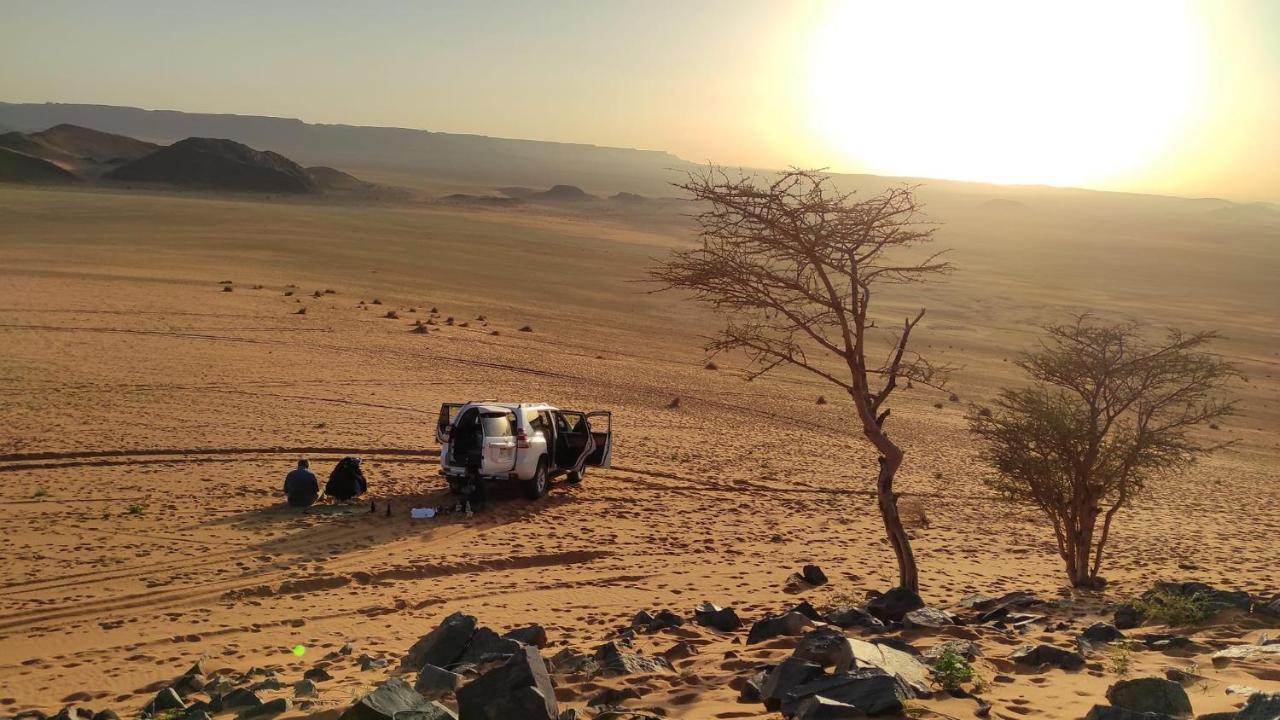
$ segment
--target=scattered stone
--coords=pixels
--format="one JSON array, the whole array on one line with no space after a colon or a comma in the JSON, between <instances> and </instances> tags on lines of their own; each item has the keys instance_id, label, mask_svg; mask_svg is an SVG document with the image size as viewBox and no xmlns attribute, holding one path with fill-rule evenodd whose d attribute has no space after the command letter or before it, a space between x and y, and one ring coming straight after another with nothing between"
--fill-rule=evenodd
<instances>
[{"instance_id":1,"label":"scattered stone","mask_svg":"<svg viewBox=\"0 0 1280 720\"><path fill-rule=\"evenodd\" d=\"M150 714L154 714L168 710L179 710L186 709L187 705L177 692L172 688L166 687L158 692L156 696L145 706L144 712Z\"/></svg>"},{"instance_id":2,"label":"scattered stone","mask_svg":"<svg viewBox=\"0 0 1280 720\"><path fill-rule=\"evenodd\" d=\"M455 715L447 708L424 698L410 687L401 677L391 677L379 687L361 698L340 716L340 720L422 720L457 720ZM410 712L416 713L412 716L406 714Z\"/></svg>"},{"instance_id":3,"label":"scattered stone","mask_svg":"<svg viewBox=\"0 0 1280 720\"><path fill-rule=\"evenodd\" d=\"M1206 677L1186 670L1175 668L1170 668L1165 671L1166 679L1185 686L1207 681Z\"/></svg>"},{"instance_id":4,"label":"scattered stone","mask_svg":"<svg viewBox=\"0 0 1280 720\"><path fill-rule=\"evenodd\" d=\"M476 629L465 651L458 662L473 664L481 664L491 662L504 662L513 655L520 652L522 645L518 641L500 636L492 630L486 627L481 627Z\"/></svg>"},{"instance_id":5,"label":"scattered stone","mask_svg":"<svg viewBox=\"0 0 1280 720\"><path fill-rule=\"evenodd\" d=\"M1115 626L1111 624L1103 622L1097 622L1084 629L1081 633L1081 637L1091 643L1108 643L1123 639L1125 637L1124 633Z\"/></svg>"},{"instance_id":6,"label":"scattered stone","mask_svg":"<svg viewBox=\"0 0 1280 720\"><path fill-rule=\"evenodd\" d=\"M900 622L908 612L924 607L924 604L918 594L905 588L897 587L883 594L877 595L868 601L865 608L868 613L885 623L894 622Z\"/></svg>"},{"instance_id":7,"label":"scattered stone","mask_svg":"<svg viewBox=\"0 0 1280 720\"><path fill-rule=\"evenodd\" d=\"M1115 627L1121 630L1131 629L1140 627L1146 618L1146 613L1132 603L1126 603L1116 608L1113 619Z\"/></svg>"},{"instance_id":8,"label":"scattered stone","mask_svg":"<svg viewBox=\"0 0 1280 720\"><path fill-rule=\"evenodd\" d=\"M250 686L249 689L255 692L281 690L284 686L280 679L274 676L269 677Z\"/></svg>"},{"instance_id":9,"label":"scattered stone","mask_svg":"<svg viewBox=\"0 0 1280 720\"><path fill-rule=\"evenodd\" d=\"M1215 666L1220 666L1234 660L1244 659L1257 654L1275 655L1280 656L1280 645L1267 645L1243 644L1219 650L1211 655L1211 660Z\"/></svg>"},{"instance_id":10,"label":"scattered stone","mask_svg":"<svg viewBox=\"0 0 1280 720\"><path fill-rule=\"evenodd\" d=\"M669 661L664 658L647 656L625 652L616 642L608 642L596 649L594 660L599 664L600 672L607 675L651 674L668 671L672 669Z\"/></svg>"},{"instance_id":11,"label":"scattered stone","mask_svg":"<svg viewBox=\"0 0 1280 720\"><path fill-rule=\"evenodd\" d=\"M92 720L121 720L115 711L108 709L104 709L93 715Z\"/></svg>"},{"instance_id":12,"label":"scattered stone","mask_svg":"<svg viewBox=\"0 0 1280 720\"><path fill-rule=\"evenodd\" d=\"M1250 697L1243 708L1235 716L1235 720L1280 720L1280 693L1259 693Z\"/></svg>"},{"instance_id":13,"label":"scattered stone","mask_svg":"<svg viewBox=\"0 0 1280 720\"><path fill-rule=\"evenodd\" d=\"M1185 648L1194 644L1191 638L1183 636L1156 633L1143 635L1139 639L1148 649L1161 651L1176 648Z\"/></svg>"},{"instance_id":14,"label":"scattered stone","mask_svg":"<svg viewBox=\"0 0 1280 720\"><path fill-rule=\"evenodd\" d=\"M1191 703L1183 687L1176 682L1161 678L1147 677L1119 681L1108 689L1106 696L1112 706L1140 713L1154 713L1178 717L1190 716L1192 712Z\"/></svg>"},{"instance_id":15,"label":"scattered stone","mask_svg":"<svg viewBox=\"0 0 1280 720\"><path fill-rule=\"evenodd\" d=\"M815 621L820 621L823 619L821 614L806 600L802 600L787 610L787 612L795 612Z\"/></svg>"},{"instance_id":16,"label":"scattered stone","mask_svg":"<svg viewBox=\"0 0 1280 720\"><path fill-rule=\"evenodd\" d=\"M930 660L935 660L947 651L951 651L970 661L983 655L980 648L975 642L968 640L951 640L934 645L924 653L924 657Z\"/></svg>"},{"instance_id":17,"label":"scattered stone","mask_svg":"<svg viewBox=\"0 0 1280 720\"><path fill-rule=\"evenodd\" d=\"M1008 658L1021 665L1039 668L1046 666L1051 666L1066 670L1078 670L1084 666L1086 660L1082 654L1066 650L1048 644L1025 645L1015 650Z\"/></svg>"},{"instance_id":18,"label":"scattered stone","mask_svg":"<svg viewBox=\"0 0 1280 720\"><path fill-rule=\"evenodd\" d=\"M796 647L793 656L816 664L822 667L829 667L837 665L842 659L848 657L849 651L845 637L842 632L829 626L821 626L805 634Z\"/></svg>"},{"instance_id":19,"label":"scattered stone","mask_svg":"<svg viewBox=\"0 0 1280 720\"><path fill-rule=\"evenodd\" d=\"M1236 695L1251 696L1262 691L1253 687L1237 685L1230 685L1225 690L1226 695Z\"/></svg>"},{"instance_id":20,"label":"scattered stone","mask_svg":"<svg viewBox=\"0 0 1280 720\"><path fill-rule=\"evenodd\" d=\"M375 669L386 667L388 663L385 659L372 657L366 654L362 654L357 661L362 671L369 671Z\"/></svg>"},{"instance_id":21,"label":"scattered stone","mask_svg":"<svg viewBox=\"0 0 1280 720\"><path fill-rule=\"evenodd\" d=\"M182 676L176 680L170 687L182 697L185 698L190 695L201 691L204 689L206 681L203 675L197 674L188 674Z\"/></svg>"},{"instance_id":22,"label":"scattered stone","mask_svg":"<svg viewBox=\"0 0 1280 720\"><path fill-rule=\"evenodd\" d=\"M418 640L409 650L402 662L405 667L419 668L427 663L442 667L447 667L459 661L476 631L477 622L475 617L460 612L456 612L447 617L432 631Z\"/></svg>"},{"instance_id":23,"label":"scattered stone","mask_svg":"<svg viewBox=\"0 0 1280 720\"><path fill-rule=\"evenodd\" d=\"M825 621L845 629L853 627L859 627L874 631L882 631L886 628L882 622L862 609L852 606L845 606L834 610L825 616Z\"/></svg>"},{"instance_id":24,"label":"scattered stone","mask_svg":"<svg viewBox=\"0 0 1280 720\"><path fill-rule=\"evenodd\" d=\"M1142 713L1120 708L1102 705L1094 705L1086 716L1084 720L1177 720L1171 716L1154 713Z\"/></svg>"},{"instance_id":25,"label":"scattered stone","mask_svg":"<svg viewBox=\"0 0 1280 720\"><path fill-rule=\"evenodd\" d=\"M413 689L429 699L436 699L455 692L462 684L463 678L458 674L434 665L427 664L420 670Z\"/></svg>"},{"instance_id":26,"label":"scattered stone","mask_svg":"<svg viewBox=\"0 0 1280 720\"><path fill-rule=\"evenodd\" d=\"M317 682L332 680L333 676L323 667L314 667L303 673L303 678Z\"/></svg>"},{"instance_id":27,"label":"scattered stone","mask_svg":"<svg viewBox=\"0 0 1280 720\"><path fill-rule=\"evenodd\" d=\"M699 653L698 648L690 643L681 640L661 654L670 662L691 657Z\"/></svg>"},{"instance_id":28,"label":"scattered stone","mask_svg":"<svg viewBox=\"0 0 1280 720\"><path fill-rule=\"evenodd\" d=\"M808 564L803 566L801 574L802 579L807 583L814 586L821 586L827 584L828 578L818 565L812 564Z\"/></svg>"},{"instance_id":29,"label":"scattered stone","mask_svg":"<svg viewBox=\"0 0 1280 720\"><path fill-rule=\"evenodd\" d=\"M339 649L338 654L340 655L347 656L351 655L354 651L354 647L352 643L347 642Z\"/></svg>"},{"instance_id":30,"label":"scattered stone","mask_svg":"<svg viewBox=\"0 0 1280 720\"><path fill-rule=\"evenodd\" d=\"M517 628L506 633L501 637L513 640L523 644L539 648L545 648L548 643L548 636L544 627L538 624L533 624L528 626Z\"/></svg>"},{"instance_id":31,"label":"scattered stone","mask_svg":"<svg viewBox=\"0 0 1280 720\"><path fill-rule=\"evenodd\" d=\"M1278 596L1268 603L1265 604L1259 603L1255 609L1256 613L1257 612L1275 617L1280 617L1280 596Z\"/></svg>"},{"instance_id":32,"label":"scattered stone","mask_svg":"<svg viewBox=\"0 0 1280 720\"><path fill-rule=\"evenodd\" d=\"M226 709L231 709L249 707L255 707L262 704L260 697L252 690L238 688L232 690L221 697L221 706Z\"/></svg>"},{"instance_id":33,"label":"scattered stone","mask_svg":"<svg viewBox=\"0 0 1280 720\"><path fill-rule=\"evenodd\" d=\"M910 653L884 644L871 643L853 638L845 638L845 655L837 664L837 673L843 673L858 669L875 669L893 677L910 693L907 697L928 697L931 693L931 673L929 667Z\"/></svg>"},{"instance_id":34,"label":"scattered stone","mask_svg":"<svg viewBox=\"0 0 1280 720\"><path fill-rule=\"evenodd\" d=\"M777 636L793 636L800 635L807 627L812 627L813 623L811 619L800 613L792 611L782 615L768 616L753 624L748 634L747 643L754 644Z\"/></svg>"},{"instance_id":35,"label":"scattered stone","mask_svg":"<svg viewBox=\"0 0 1280 720\"><path fill-rule=\"evenodd\" d=\"M942 610L926 606L906 613L903 617L904 626L909 629L914 628L934 629L955 624L954 618L948 613Z\"/></svg>"},{"instance_id":36,"label":"scattered stone","mask_svg":"<svg viewBox=\"0 0 1280 720\"><path fill-rule=\"evenodd\" d=\"M723 608L708 602L704 602L695 609L695 622L700 625L724 632L732 632L741 628L742 622L733 608Z\"/></svg>"},{"instance_id":37,"label":"scattered stone","mask_svg":"<svg viewBox=\"0 0 1280 720\"><path fill-rule=\"evenodd\" d=\"M491 670L456 692L460 717L493 720L557 720L559 713L558 704L545 662L536 648L521 645L520 652L511 656L506 663Z\"/></svg>"},{"instance_id":38,"label":"scattered stone","mask_svg":"<svg viewBox=\"0 0 1280 720\"><path fill-rule=\"evenodd\" d=\"M910 692L895 678L875 669L866 669L847 674L839 674L820 678L796 687L783 698L779 708L784 715L794 715L801 703L811 696L818 696L857 707L867 715L901 714L904 709L904 701L910 698Z\"/></svg>"},{"instance_id":39,"label":"scattered stone","mask_svg":"<svg viewBox=\"0 0 1280 720\"><path fill-rule=\"evenodd\" d=\"M299 698L309 698L318 696L318 686L311 680L307 679L303 679L296 682L293 687L294 693L294 697Z\"/></svg>"},{"instance_id":40,"label":"scattered stone","mask_svg":"<svg viewBox=\"0 0 1280 720\"><path fill-rule=\"evenodd\" d=\"M825 676L825 672L820 666L797 657L791 657L784 660L765 675L759 687L758 696L768 710L775 712L780 708L783 700L796 689Z\"/></svg>"},{"instance_id":41,"label":"scattered stone","mask_svg":"<svg viewBox=\"0 0 1280 720\"><path fill-rule=\"evenodd\" d=\"M287 698L277 698L261 704L248 708L237 716L242 719L269 717L286 712L292 709L292 702Z\"/></svg>"}]
</instances>

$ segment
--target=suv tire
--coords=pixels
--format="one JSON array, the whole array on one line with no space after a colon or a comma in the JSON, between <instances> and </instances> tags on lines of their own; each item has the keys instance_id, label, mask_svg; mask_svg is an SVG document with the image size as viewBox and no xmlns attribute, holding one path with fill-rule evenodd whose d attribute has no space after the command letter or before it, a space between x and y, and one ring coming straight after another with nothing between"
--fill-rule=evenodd
<instances>
[{"instance_id":1,"label":"suv tire","mask_svg":"<svg viewBox=\"0 0 1280 720\"><path fill-rule=\"evenodd\" d=\"M526 497L532 500L536 500L542 497L546 494L549 482L547 475L547 461L545 456L539 459L535 472L532 478L526 482Z\"/></svg>"},{"instance_id":2,"label":"suv tire","mask_svg":"<svg viewBox=\"0 0 1280 720\"><path fill-rule=\"evenodd\" d=\"M571 471L566 474L566 479L569 484L578 484L582 482L585 474L585 468L578 471Z\"/></svg>"}]
</instances>

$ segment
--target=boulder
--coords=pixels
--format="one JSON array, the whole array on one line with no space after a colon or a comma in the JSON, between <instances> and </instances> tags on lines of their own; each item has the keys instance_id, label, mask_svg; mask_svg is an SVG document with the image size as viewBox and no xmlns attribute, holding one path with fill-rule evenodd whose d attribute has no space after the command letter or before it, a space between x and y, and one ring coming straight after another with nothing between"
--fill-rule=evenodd
<instances>
[{"instance_id":1,"label":"boulder","mask_svg":"<svg viewBox=\"0 0 1280 720\"><path fill-rule=\"evenodd\" d=\"M1113 620L1115 627L1121 630L1133 629L1141 626L1146 619L1146 615L1144 611L1132 603L1127 603L1117 607L1114 613Z\"/></svg>"},{"instance_id":2,"label":"boulder","mask_svg":"<svg viewBox=\"0 0 1280 720\"><path fill-rule=\"evenodd\" d=\"M928 697L931 693L931 673L929 667L910 653L882 644L871 643L853 638L845 638L843 654L836 667L837 673L843 673L858 669L876 669L894 678L909 691L908 697Z\"/></svg>"},{"instance_id":3,"label":"boulder","mask_svg":"<svg viewBox=\"0 0 1280 720\"><path fill-rule=\"evenodd\" d=\"M828 581L827 577L820 567L814 564L805 564L800 574L803 581L810 585L817 586L825 585Z\"/></svg>"},{"instance_id":4,"label":"boulder","mask_svg":"<svg viewBox=\"0 0 1280 720\"><path fill-rule=\"evenodd\" d=\"M668 671L672 669L670 662L662 657L646 656L627 652L615 642L608 642L598 648L593 656L603 674L612 675L651 674Z\"/></svg>"},{"instance_id":5,"label":"boulder","mask_svg":"<svg viewBox=\"0 0 1280 720\"><path fill-rule=\"evenodd\" d=\"M465 651L456 662L479 665L490 662L504 662L508 658L520 651L522 645L518 641L500 636L492 630L486 627L480 627L475 630Z\"/></svg>"},{"instance_id":6,"label":"boulder","mask_svg":"<svg viewBox=\"0 0 1280 720\"><path fill-rule=\"evenodd\" d=\"M1147 677L1119 681L1108 689L1106 696L1112 706L1140 713L1154 713L1177 717L1189 717L1192 712L1192 706L1185 690L1176 682L1162 678Z\"/></svg>"},{"instance_id":7,"label":"boulder","mask_svg":"<svg viewBox=\"0 0 1280 720\"><path fill-rule=\"evenodd\" d=\"M428 664L420 670L414 685L414 689L428 699L438 699L446 695L454 693L462 684L463 680L462 676L440 667Z\"/></svg>"},{"instance_id":8,"label":"boulder","mask_svg":"<svg viewBox=\"0 0 1280 720\"><path fill-rule=\"evenodd\" d=\"M722 608L706 601L697 607L694 617L695 622L699 625L723 632L732 632L741 628L742 623L735 611L731 608Z\"/></svg>"},{"instance_id":9,"label":"boulder","mask_svg":"<svg viewBox=\"0 0 1280 720\"><path fill-rule=\"evenodd\" d=\"M477 626L476 617L458 612L447 617L432 631L418 640L408 651L402 662L405 667L419 668L426 664L431 664L441 667L447 667L459 661L468 648Z\"/></svg>"},{"instance_id":10,"label":"boulder","mask_svg":"<svg viewBox=\"0 0 1280 720\"><path fill-rule=\"evenodd\" d=\"M115 711L109 709L105 709L94 714L92 720L121 720Z\"/></svg>"},{"instance_id":11,"label":"boulder","mask_svg":"<svg viewBox=\"0 0 1280 720\"><path fill-rule=\"evenodd\" d=\"M467 720L557 720L559 714L558 705L553 686L544 661L537 649L529 646L522 646L519 653L513 655L503 664L487 672L461 688L456 692L460 718Z\"/></svg>"},{"instance_id":12,"label":"boulder","mask_svg":"<svg viewBox=\"0 0 1280 720\"><path fill-rule=\"evenodd\" d=\"M239 688L231 691L221 696L221 707L225 709L231 709L249 707L254 707L263 703L255 691Z\"/></svg>"},{"instance_id":13,"label":"boulder","mask_svg":"<svg viewBox=\"0 0 1280 720\"><path fill-rule=\"evenodd\" d=\"M538 624L533 624L528 626L513 629L502 636L504 638L511 639L523 644L539 648L543 648L547 646L548 642L548 636L545 628Z\"/></svg>"},{"instance_id":14,"label":"boulder","mask_svg":"<svg viewBox=\"0 0 1280 720\"><path fill-rule=\"evenodd\" d=\"M252 718L260 718L269 717L290 711L292 708L292 702L287 698L277 698L255 706L247 708L237 716L244 720L248 720Z\"/></svg>"},{"instance_id":15,"label":"boulder","mask_svg":"<svg viewBox=\"0 0 1280 720\"><path fill-rule=\"evenodd\" d=\"M318 696L318 689L316 685L313 681L306 679L302 679L294 684L294 697L301 698L311 698Z\"/></svg>"},{"instance_id":16,"label":"boulder","mask_svg":"<svg viewBox=\"0 0 1280 720\"><path fill-rule=\"evenodd\" d=\"M1274 617L1280 618L1280 596L1278 596L1266 604L1259 602L1254 611Z\"/></svg>"},{"instance_id":17,"label":"boulder","mask_svg":"<svg viewBox=\"0 0 1280 720\"><path fill-rule=\"evenodd\" d=\"M385 667L388 663L385 659L373 657L363 653L357 660L358 665L362 671L368 671Z\"/></svg>"},{"instance_id":18,"label":"boulder","mask_svg":"<svg viewBox=\"0 0 1280 720\"><path fill-rule=\"evenodd\" d=\"M864 718L867 716L855 706L829 699L820 695L806 697L796 708L793 720L844 720Z\"/></svg>"},{"instance_id":19,"label":"boulder","mask_svg":"<svg viewBox=\"0 0 1280 720\"><path fill-rule=\"evenodd\" d=\"M812 605L808 600L802 600L787 610L786 612L793 612L798 613L812 620L817 621L822 620L822 616Z\"/></svg>"},{"instance_id":20,"label":"boulder","mask_svg":"<svg viewBox=\"0 0 1280 720\"><path fill-rule=\"evenodd\" d=\"M1025 645L1017 649L1007 657L1017 664L1037 668L1048 666L1056 667L1065 670L1078 670L1084 666L1085 658L1081 653L1066 650L1048 644Z\"/></svg>"},{"instance_id":21,"label":"boulder","mask_svg":"<svg viewBox=\"0 0 1280 720\"><path fill-rule=\"evenodd\" d=\"M901 587L897 587L885 593L872 598L867 603L865 608L868 613L885 623L894 622L900 622L908 612L924 607L924 603L918 594L912 591Z\"/></svg>"},{"instance_id":22,"label":"boulder","mask_svg":"<svg viewBox=\"0 0 1280 720\"><path fill-rule=\"evenodd\" d=\"M400 677L391 677L379 687L361 698L340 716L340 720L394 720L398 717L402 720L408 720L400 713L417 712L422 716L415 716L412 720L456 720L455 715L442 705L428 700L415 691Z\"/></svg>"},{"instance_id":23,"label":"boulder","mask_svg":"<svg viewBox=\"0 0 1280 720\"><path fill-rule=\"evenodd\" d=\"M1124 633L1115 626L1111 624L1103 622L1097 622L1084 629L1081 633L1080 637L1091 643L1108 643L1123 639L1125 637Z\"/></svg>"},{"instance_id":24,"label":"boulder","mask_svg":"<svg viewBox=\"0 0 1280 720\"><path fill-rule=\"evenodd\" d=\"M783 698L779 709L784 715L793 716L801 705L808 697L819 696L856 707L867 715L901 714L904 709L903 702L911 697L909 692L896 678L874 669L867 669L844 674L826 676L795 687Z\"/></svg>"},{"instance_id":25,"label":"boulder","mask_svg":"<svg viewBox=\"0 0 1280 720\"><path fill-rule=\"evenodd\" d=\"M668 610L662 610L652 616L651 620L645 626L637 628L649 634L655 633L663 630L682 626L685 622L683 618L676 614Z\"/></svg>"},{"instance_id":26,"label":"boulder","mask_svg":"<svg viewBox=\"0 0 1280 720\"><path fill-rule=\"evenodd\" d=\"M956 606L981 612L989 612L996 609L1023 608L1042 603L1044 602L1031 592L1023 591L1014 591L995 598L980 594L967 596L959 601Z\"/></svg>"},{"instance_id":27,"label":"boulder","mask_svg":"<svg viewBox=\"0 0 1280 720\"><path fill-rule=\"evenodd\" d=\"M166 687L158 692L156 696L145 706L144 712L151 715L170 710L184 710L187 706L185 702L174 689Z\"/></svg>"},{"instance_id":28,"label":"boulder","mask_svg":"<svg viewBox=\"0 0 1280 720\"><path fill-rule=\"evenodd\" d=\"M679 641L662 653L662 656L670 662L691 657L699 653L698 647L688 642Z\"/></svg>"},{"instance_id":29,"label":"boulder","mask_svg":"<svg viewBox=\"0 0 1280 720\"><path fill-rule=\"evenodd\" d=\"M203 690L206 683L205 677L200 674L189 673L180 677L169 686L181 696L185 697Z\"/></svg>"},{"instance_id":30,"label":"boulder","mask_svg":"<svg viewBox=\"0 0 1280 720\"><path fill-rule=\"evenodd\" d=\"M1197 597L1207 602L1213 612L1231 608L1249 611L1253 603L1251 594L1244 591L1238 591L1222 590L1201 582L1160 582L1144 595L1146 599L1158 594L1168 594L1186 597Z\"/></svg>"},{"instance_id":31,"label":"boulder","mask_svg":"<svg viewBox=\"0 0 1280 720\"><path fill-rule=\"evenodd\" d=\"M924 653L924 657L931 661L941 657L946 651L951 651L967 660L971 661L983 655L980 648L975 642L968 640L950 640L934 645Z\"/></svg>"},{"instance_id":32,"label":"boulder","mask_svg":"<svg viewBox=\"0 0 1280 720\"><path fill-rule=\"evenodd\" d=\"M939 609L926 606L906 613L903 617L903 623L906 628L915 628L934 629L956 624L954 618L948 613Z\"/></svg>"},{"instance_id":33,"label":"boulder","mask_svg":"<svg viewBox=\"0 0 1280 720\"><path fill-rule=\"evenodd\" d=\"M1171 716L1154 713L1144 713L1103 705L1094 705L1085 717L1085 720L1177 720Z\"/></svg>"},{"instance_id":34,"label":"boulder","mask_svg":"<svg viewBox=\"0 0 1280 720\"><path fill-rule=\"evenodd\" d=\"M830 626L822 626L808 632L802 637L793 653L793 656L816 664L823 667L829 667L837 665L841 659L848 656L849 652L847 647L846 638L842 632Z\"/></svg>"},{"instance_id":35,"label":"boulder","mask_svg":"<svg viewBox=\"0 0 1280 720\"><path fill-rule=\"evenodd\" d=\"M556 674L575 674L596 675L600 670L600 664L592 656L579 653L569 648L564 648L550 658L550 667L552 672Z\"/></svg>"},{"instance_id":36,"label":"boulder","mask_svg":"<svg viewBox=\"0 0 1280 720\"><path fill-rule=\"evenodd\" d=\"M1280 693L1259 693L1249 697L1245 705L1236 716L1236 720L1280 720Z\"/></svg>"},{"instance_id":37,"label":"boulder","mask_svg":"<svg viewBox=\"0 0 1280 720\"><path fill-rule=\"evenodd\" d=\"M781 615L767 616L753 624L748 634L747 643L754 644L777 636L796 636L804 632L805 628L812 627L813 621L804 615L793 611Z\"/></svg>"},{"instance_id":38,"label":"boulder","mask_svg":"<svg viewBox=\"0 0 1280 720\"><path fill-rule=\"evenodd\" d=\"M333 676L323 667L313 667L304 672L303 678L315 682L320 682L332 680Z\"/></svg>"},{"instance_id":39,"label":"boulder","mask_svg":"<svg viewBox=\"0 0 1280 720\"><path fill-rule=\"evenodd\" d=\"M847 629L853 627L860 627L875 631L881 631L886 628L882 622L865 611L854 606L845 606L836 609L827 614L824 619L828 623Z\"/></svg>"},{"instance_id":40,"label":"boulder","mask_svg":"<svg viewBox=\"0 0 1280 720\"><path fill-rule=\"evenodd\" d=\"M791 657L784 660L767 673L760 685L758 693L760 699L769 711L778 711L783 699L797 688L824 676L825 672L820 666L797 657Z\"/></svg>"},{"instance_id":41,"label":"boulder","mask_svg":"<svg viewBox=\"0 0 1280 720\"><path fill-rule=\"evenodd\" d=\"M1245 644L1230 647L1214 652L1211 656L1211 660L1215 666L1220 666L1228 663L1233 660L1245 659L1257 654L1280 656L1280 645L1267 645Z\"/></svg>"}]
</instances>

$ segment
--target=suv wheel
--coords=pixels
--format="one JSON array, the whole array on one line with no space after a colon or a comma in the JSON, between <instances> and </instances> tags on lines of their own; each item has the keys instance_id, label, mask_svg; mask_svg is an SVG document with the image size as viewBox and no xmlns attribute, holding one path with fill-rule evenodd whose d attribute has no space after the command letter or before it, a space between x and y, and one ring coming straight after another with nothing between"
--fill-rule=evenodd
<instances>
[{"instance_id":1,"label":"suv wheel","mask_svg":"<svg viewBox=\"0 0 1280 720\"><path fill-rule=\"evenodd\" d=\"M529 499L534 500L538 499L546 494L548 485L546 457L539 459L535 472L532 478L527 481L526 490L526 495Z\"/></svg>"},{"instance_id":2,"label":"suv wheel","mask_svg":"<svg viewBox=\"0 0 1280 720\"><path fill-rule=\"evenodd\" d=\"M581 483L585 474L585 468L581 469L582 470L568 472L566 478L569 483L574 484Z\"/></svg>"}]
</instances>

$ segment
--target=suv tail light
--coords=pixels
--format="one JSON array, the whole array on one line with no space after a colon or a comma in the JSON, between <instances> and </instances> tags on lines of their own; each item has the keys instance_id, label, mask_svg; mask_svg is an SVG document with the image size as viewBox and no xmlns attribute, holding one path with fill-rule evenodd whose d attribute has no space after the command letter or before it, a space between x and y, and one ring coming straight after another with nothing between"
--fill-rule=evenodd
<instances>
[{"instance_id":1,"label":"suv tail light","mask_svg":"<svg viewBox=\"0 0 1280 720\"><path fill-rule=\"evenodd\" d=\"M517 430L516 443L516 449L527 449L530 447L528 437L524 429Z\"/></svg>"}]
</instances>

